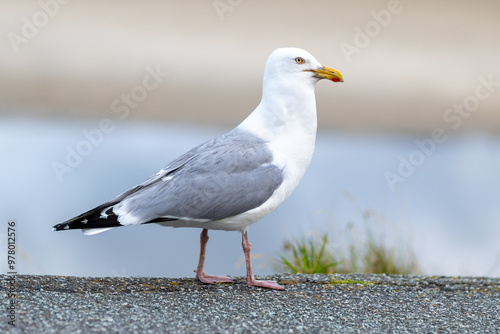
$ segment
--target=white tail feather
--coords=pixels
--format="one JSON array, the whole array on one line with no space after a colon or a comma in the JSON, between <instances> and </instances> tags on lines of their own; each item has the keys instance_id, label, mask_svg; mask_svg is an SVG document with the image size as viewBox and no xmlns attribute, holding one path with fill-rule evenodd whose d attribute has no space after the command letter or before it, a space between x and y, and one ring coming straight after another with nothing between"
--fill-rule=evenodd
<instances>
[{"instance_id":1,"label":"white tail feather","mask_svg":"<svg viewBox=\"0 0 500 334\"><path fill-rule=\"evenodd\" d=\"M93 235L107 231L116 227L109 227L107 228L96 228L82 229L83 234L88 235Z\"/></svg>"}]
</instances>

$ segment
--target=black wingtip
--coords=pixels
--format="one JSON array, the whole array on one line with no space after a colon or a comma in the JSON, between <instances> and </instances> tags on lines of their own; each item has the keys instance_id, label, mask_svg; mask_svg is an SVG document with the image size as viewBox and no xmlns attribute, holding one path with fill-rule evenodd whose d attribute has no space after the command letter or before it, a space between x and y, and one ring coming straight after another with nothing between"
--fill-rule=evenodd
<instances>
[{"instance_id":1,"label":"black wingtip","mask_svg":"<svg viewBox=\"0 0 500 334\"><path fill-rule=\"evenodd\" d=\"M96 208L78 216L59 224L53 225L53 231L60 231L74 229L86 229L105 228L122 226L118 221L118 217L114 213L112 207L106 210L103 217L101 206Z\"/></svg>"},{"instance_id":2,"label":"black wingtip","mask_svg":"<svg viewBox=\"0 0 500 334\"><path fill-rule=\"evenodd\" d=\"M67 230L70 229L70 223L68 223L64 222L66 223L57 224L52 227L52 230L55 231Z\"/></svg>"}]
</instances>

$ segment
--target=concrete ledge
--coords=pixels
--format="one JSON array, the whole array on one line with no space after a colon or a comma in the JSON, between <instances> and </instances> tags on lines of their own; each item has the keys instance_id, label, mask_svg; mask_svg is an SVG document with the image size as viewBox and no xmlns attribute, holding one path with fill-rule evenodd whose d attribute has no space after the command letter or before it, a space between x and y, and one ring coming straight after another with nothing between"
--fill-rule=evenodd
<instances>
[{"instance_id":1,"label":"concrete ledge","mask_svg":"<svg viewBox=\"0 0 500 334\"><path fill-rule=\"evenodd\" d=\"M2 303L0 325L0 332L25 333L109 332L136 333L219 333L264 332L268 333L395 332L500 332L500 278L378 275L298 275L280 274L259 279L273 279L286 286L286 291L275 291L245 286L243 278L236 278L236 284L204 285L191 278L151 278L147 277L113 278L74 277L57 276L2 275ZM15 327L9 324L9 306L13 299L15 307Z\"/></svg>"}]
</instances>

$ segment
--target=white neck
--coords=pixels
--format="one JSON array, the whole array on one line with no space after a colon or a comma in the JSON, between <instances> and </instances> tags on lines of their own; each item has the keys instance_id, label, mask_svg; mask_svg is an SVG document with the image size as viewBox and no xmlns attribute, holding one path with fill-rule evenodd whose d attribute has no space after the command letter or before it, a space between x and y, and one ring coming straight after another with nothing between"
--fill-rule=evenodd
<instances>
[{"instance_id":1,"label":"white neck","mask_svg":"<svg viewBox=\"0 0 500 334\"><path fill-rule=\"evenodd\" d=\"M264 88L261 102L257 107L238 127L245 130L250 131L267 140L272 140L277 136L283 135L294 130L300 131L302 135L306 136L311 135L315 138L317 125L316 106L314 91L316 80L312 81L293 82L288 84L274 80L264 80ZM293 132L289 134L293 137Z\"/></svg>"},{"instance_id":2,"label":"white neck","mask_svg":"<svg viewBox=\"0 0 500 334\"><path fill-rule=\"evenodd\" d=\"M268 142L268 146L273 153L274 159L273 163L277 165L296 182L290 183L290 193L296 186L304 174L311 160L314 149L317 125L316 106L314 91L314 82L304 82L297 84L295 85L265 85L264 92L261 102L258 106L237 128L253 133ZM286 196L290 195L287 190Z\"/></svg>"}]
</instances>

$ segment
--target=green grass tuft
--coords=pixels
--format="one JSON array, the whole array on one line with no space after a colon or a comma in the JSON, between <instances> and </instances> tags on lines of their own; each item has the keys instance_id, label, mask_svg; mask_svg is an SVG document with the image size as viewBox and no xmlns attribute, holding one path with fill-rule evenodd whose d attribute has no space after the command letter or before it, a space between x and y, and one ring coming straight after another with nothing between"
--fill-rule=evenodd
<instances>
[{"instance_id":1,"label":"green grass tuft","mask_svg":"<svg viewBox=\"0 0 500 334\"><path fill-rule=\"evenodd\" d=\"M278 271L312 274L316 273L329 274L339 273L343 274L348 273L385 274L420 274L420 267L410 246L403 247L393 246L387 246L383 227L378 229L379 233L375 235L373 220L379 217L373 211L365 210L362 214L364 226L364 233L360 233L354 228L354 224L350 224L347 231L348 237L333 242L336 251L332 252L332 248L328 242L329 233L325 233L320 237L311 237L286 241L283 248L283 252L276 261ZM332 235L343 235L338 233Z\"/></svg>"},{"instance_id":2,"label":"green grass tuft","mask_svg":"<svg viewBox=\"0 0 500 334\"><path fill-rule=\"evenodd\" d=\"M286 244L284 248L292 253L291 260L282 255L280 257L283 264L294 274L301 273L313 274L314 273L322 273L326 274L330 272L331 268L337 265L337 263L333 261L333 257L327 252L324 251L327 244L327 235L324 235L320 245L314 240L295 240Z\"/></svg>"}]
</instances>

